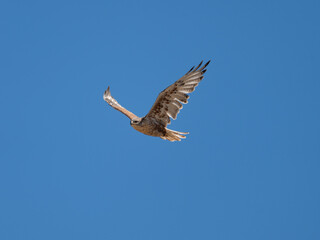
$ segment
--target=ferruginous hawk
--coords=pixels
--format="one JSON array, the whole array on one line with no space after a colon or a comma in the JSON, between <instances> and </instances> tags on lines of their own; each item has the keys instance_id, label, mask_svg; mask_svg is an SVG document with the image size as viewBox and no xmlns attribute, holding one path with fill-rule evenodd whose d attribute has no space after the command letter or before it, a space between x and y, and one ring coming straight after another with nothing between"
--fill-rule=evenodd
<instances>
[{"instance_id":1,"label":"ferruginous hawk","mask_svg":"<svg viewBox=\"0 0 320 240\"><path fill-rule=\"evenodd\" d=\"M206 72L206 68L210 61L201 67L203 60L196 68L192 67L184 76L161 92L158 96L154 104L148 114L144 117L140 118L120 105L110 94L110 86L104 93L104 99L110 106L126 115L131 120L130 125L136 130L144 134L151 136L159 137L166 140L173 141L180 141L186 137L187 132L180 132L168 129L167 126L170 122L170 118L176 119L177 115L182 107L182 103L187 104L189 96L186 94L193 92L195 88L203 78L203 74Z\"/></svg>"}]
</instances>

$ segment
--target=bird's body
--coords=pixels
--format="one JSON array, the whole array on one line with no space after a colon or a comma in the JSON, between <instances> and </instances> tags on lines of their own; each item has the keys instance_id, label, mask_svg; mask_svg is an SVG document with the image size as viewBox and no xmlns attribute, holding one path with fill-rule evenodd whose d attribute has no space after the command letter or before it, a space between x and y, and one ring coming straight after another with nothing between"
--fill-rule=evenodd
<instances>
[{"instance_id":1,"label":"bird's body","mask_svg":"<svg viewBox=\"0 0 320 240\"><path fill-rule=\"evenodd\" d=\"M170 118L176 119L177 115L182 107L182 103L187 104L189 96L186 94L193 92L195 88L203 78L203 75L206 71L205 67L211 62L209 60L201 69L202 61L194 70L194 67L189 70L190 71L173 84L168 87L160 93L148 114L144 117L140 118L120 105L110 94L110 88L107 89L104 94L104 100L112 107L126 115L131 120L130 125L136 130L144 134L151 136L159 137L166 140L173 141L181 141L181 139L185 138L186 132L178 132L167 128L167 125L171 123Z\"/></svg>"},{"instance_id":2,"label":"bird's body","mask_svg":"<svg viewBox=\"0 0 320 240\"><path fill-rule=\"evenodd\" d=\"M152 118L145 118L144 116L138 124L131 124L132 127L136 130L146 135L158 137L161 137L165 136L166 130L166 129L161 123L161 122L156 119Z\"/></svg>"}]
</instances>

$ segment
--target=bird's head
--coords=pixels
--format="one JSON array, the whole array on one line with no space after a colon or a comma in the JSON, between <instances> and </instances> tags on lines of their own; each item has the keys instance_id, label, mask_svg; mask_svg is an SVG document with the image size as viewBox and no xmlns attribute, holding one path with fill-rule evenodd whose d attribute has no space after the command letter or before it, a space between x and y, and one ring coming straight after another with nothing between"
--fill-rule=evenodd
<instances>
[{"instance_id":1,"label":"bird's head","mask_svg":"<svg viewBox=\"0 0 320 240\"><path fill-rule=\"evenodd\" d=\"M130 121L130 125L139 125L141 121L141 118L134 118Z\"/></svg>"}]
</instances>

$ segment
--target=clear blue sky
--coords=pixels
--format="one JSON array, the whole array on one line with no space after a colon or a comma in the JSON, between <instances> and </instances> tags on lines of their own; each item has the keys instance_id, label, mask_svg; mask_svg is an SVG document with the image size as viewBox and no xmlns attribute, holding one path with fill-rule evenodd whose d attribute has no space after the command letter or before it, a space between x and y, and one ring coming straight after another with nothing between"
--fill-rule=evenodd
<instances>
[{"instance_id":1,"label":"clear blue sky","mask_svg":"<svg viewBox=\"0 0 320 240\"><path fill-rule=\"evenodd\" d=\"M241 239L248 240L291 239L320 239L320 139L319 8L319 1L67 1L16 1L2 0L0 6L0 123L0 240L108 239L113 240ZM126 117L108 106L101 97L109 84L113 96L123 105L139 116L144 116L152 105L158 93L182 76L191 66L208 59L213 59L203 80L170 128L175 130L191 132L185 141L173 143L144 135L131 128Z\"/></svg>"}]
</instances>

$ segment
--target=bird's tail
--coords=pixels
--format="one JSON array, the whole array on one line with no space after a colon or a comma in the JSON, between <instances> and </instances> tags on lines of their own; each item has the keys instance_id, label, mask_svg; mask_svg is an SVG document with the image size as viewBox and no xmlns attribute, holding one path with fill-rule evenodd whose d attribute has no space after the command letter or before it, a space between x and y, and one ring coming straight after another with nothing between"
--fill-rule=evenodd
<instances>
[{"instance_id":1,"label":"bird's tail","mask_svg":"<svg viewBox=\"0 0 320 240\"><path fill-rule=\"evenodd\" d=\"M172 130L166 128L166 132L165 136L161 137L163 139L171 141L171 142L176 141L181 141L181 139L185 139L187 137L183 135L190 134L187 132L180 132Z\"/></svg>"}]
</instances>

